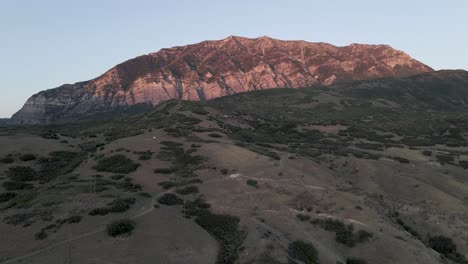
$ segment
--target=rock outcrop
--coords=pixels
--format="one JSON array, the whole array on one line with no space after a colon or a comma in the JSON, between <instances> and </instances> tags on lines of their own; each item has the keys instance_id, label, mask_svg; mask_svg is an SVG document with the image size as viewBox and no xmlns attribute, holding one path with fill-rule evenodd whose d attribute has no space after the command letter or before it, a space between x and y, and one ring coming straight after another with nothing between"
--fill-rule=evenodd
<instances>
[{"instance_id":1,"label":"rock outcrop","mask_svg":"<svg viewBox=\"0 0 468 264\"><path fill-rule=\"evenodd\" d=\"M216 41L206 41L192 45L163 49L158 52L134 58L116 66L97 78L89 81L68 85L40 92L29 99L21 110L12 116L12 122L18 124L43 124L74 117L147 102L154 104L170 99L197 100L207 100L227 95L261 89L282 88L296 88L313 85L329 85L357 80L364 80L385 77L401 77L434 71L432 69L402 52L385 45L372 45L354 44L343 47L338 47L324 43L311 43L303 41L285 41L264 37L253 39L232 36L225 39Z\"/></svg>"}]
</instances>

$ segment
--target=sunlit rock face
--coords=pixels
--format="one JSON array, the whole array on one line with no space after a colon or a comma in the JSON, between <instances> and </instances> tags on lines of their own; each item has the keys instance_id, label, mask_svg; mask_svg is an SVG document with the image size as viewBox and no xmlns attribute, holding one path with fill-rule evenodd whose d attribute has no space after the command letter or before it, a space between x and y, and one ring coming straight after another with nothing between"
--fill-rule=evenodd
<instances>
[{"instance_id":1,"label":"sunlit rock face","mask_svg":"<svg viewBox=\"0 0 468 264\"><path fill-rule=\"evenodd\" d=\"M12 117L11 122L18 124L44 124L76 116L101 112L120 106L124 107L147 102L154 104L170 99L199 100L207 100L227 95L256 90L278 88L298 88L313 85L329 85L351 81L388 77L402 77L432 71L432 69L402 52L385 45L372 45L354 44L343 47L338 47L325 43L313 43L302 41L286 41L263 37L253 39L231 36L223 40L207 41L191 45L166 49L129 60L114 67L96 79L71 85L65 85L33 95L26 103L23 108Z\"/></svg>"}]
</instances>

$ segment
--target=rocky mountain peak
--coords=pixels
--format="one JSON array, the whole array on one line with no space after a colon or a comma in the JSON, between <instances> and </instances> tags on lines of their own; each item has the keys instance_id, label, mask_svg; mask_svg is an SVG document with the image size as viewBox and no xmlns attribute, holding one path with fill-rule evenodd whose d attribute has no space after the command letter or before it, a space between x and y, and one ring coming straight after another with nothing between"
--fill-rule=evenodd
<instances>
[{"instance_id":1,"label":"rocky mountain peak","mask_svg":"<svg viewBox=\"0 0 468 264\"><path fill-rule=\"evenodd\" d=\"M170 48L131 59L116 66L97 78L92 80L41 92L31 97L20 111L12 117L13 123L45 123L73 116L143 103L157 104L168 99L207 100L227 95L261 89L282 88L298 88L313 85L329 85L357 80L363 80L384 77L401 77L433 71L431 68L402 52L385 45L372 45L356 44L340 47L325 43L314 43L302 41L288 41L275 39L265 36L257 38L248 38L236 36L230 36L222 40L212 40L190 45Z\"/></svg>"}]
</instances>

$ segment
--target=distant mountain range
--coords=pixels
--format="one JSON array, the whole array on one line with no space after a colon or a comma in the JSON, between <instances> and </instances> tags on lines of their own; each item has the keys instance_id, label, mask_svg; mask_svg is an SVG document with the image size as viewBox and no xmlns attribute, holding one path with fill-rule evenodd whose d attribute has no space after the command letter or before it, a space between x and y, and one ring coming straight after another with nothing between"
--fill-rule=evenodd
<instances>
[{"instance_id":1,"label":"distant mountain range","mask_svg":"<svg viewBox=\"0 0 468 264\"><path fill-rule=\"evenodd\" d=\"M313 43L302 41L286 41L263 37L253 39L231 36L223 40L207 41L192 45L163 49L157 52L137 57L116 66L97 78L89 81L63 85L57 88L40 92L32 96L20 111L13 115L11 122L15 124L43 124L103 112L122 107L126 107L141 103L157 104L168 99L205 100L248 91L276 88L297 88L315 85L331 85L358 80L365 80L386 77L402 77L434 71L430 67L412 58L404 52L396 50L386 45L352 44L348 46L338 47L325 43Z\"/></svg>"}]
</instances>

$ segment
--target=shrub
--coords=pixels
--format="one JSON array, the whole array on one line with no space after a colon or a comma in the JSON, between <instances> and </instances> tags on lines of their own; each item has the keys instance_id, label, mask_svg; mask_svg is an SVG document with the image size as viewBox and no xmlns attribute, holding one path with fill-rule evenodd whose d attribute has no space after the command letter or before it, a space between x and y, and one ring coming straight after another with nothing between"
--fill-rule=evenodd
<instances>
[{"instance_id":1,"label":"shrub","mask_svg":"<svg viewBox=\"0 0 468 264\"><path fill-rule=\"evenodd\" d=\"M15 167L9 168L8 172L7 170L7 175L9 176L12 181L23 182L28 181L32 181L36 179L36 171L29 167L17 166Z\"/></svg>"},{"instance_id":2,"label":"shrub","mask_svg":"<svg viewBox=\"0 0 468 264\"><path fill-rule=\"evenodd\" d=\"M114 213L118 213L128 211L126 210L130 209L131 204L135 203L135 200L131 199L130 200L117 198L108 204L109 206L108 211Z\"/></svg>"},{"instance_id":3,"label":"shrub","mask_svg":"<svg viewBox=\"0 0 468 264\"><path fill-rule=\"evenodd\" d=\"M432 155L432 151L428 150L424 150L423 152L422 150L422 154L425 156L431 156Z\"/></svg>"},{"instance_id":4,"label":"shrub","mask_svg":"<svg viewBox=\"0 0 468 264\"><path fill-rule=\"evenodd\" d=\"M289 257L302 262L305 264L314 264L318 263L318 253L315 247L310 243L309 243L302 241L295 241L291 243L290 243L288 247L288 253Z\"/></svg>"},{"instance_id":5,"label":"shrub","mask_svg":"<svg viewBox=\"0 0 468 264\"><path fill-rule=\"evenodd\" d=\"M259 183L255 180L250 179L246 181L247 185L254 187L257 189L259 188L258 184Z\"/></svg>"},{"instance_id":6,"label":"shrub","mask_svg":"<svg viewBox=\"0 0 468 264\"><path fill-rule=\"evenodd\" d=\"M310 222L313 224L318 225L327 231L331 231L335 232L335 238L336 242L343 244L349 247L354 247L357 243L361 243L366 242L373 236L372 233L368 232L364 230L359 230L355 235L354 228L352 224L346 225L342 222L338 220L330 219L323 220L319 219L316 219Z\"/></svg>"},{"instance_id":7,"label":"shrub","mask_svg":"<svg viewBox=\"0 0 468 264\"><path fill-rule=\"evenodd\" d=\"M239 230L239 218L229 215L213 214L207 210L203 210L203 212L199 213L195 220L195 222L213 236L219 242L219 250L216 264L234 264L238 256L238 249L244 240L245 234Z\"/></svg>"},{"instance_id":8,"label":"shrub","mask_svg":"<svg viewBox=\"0 0 468 264\"><path fill-rule=\"evenodd\" d=\"M194 193L198 193L199 191L197 186L189 186L185 187L181 189L177 189L176 191L178 194L185 195L193 194Z\"/></svg>"},{"instance_id":9,"label":"shrub","mask_svg":"<svg viewBox=\"0 0 468 264\"><path fill-rule=\"evenodd\" d=\"M349 258L346 260L346 264L367 264L367 261L363 259L357 258Z\"/></svg>"},{"instance_id":10,"label":"shrub","mask_svg":"<svg viewBox=\"0 0 468 264\"><path fill-rule=\"evenodd\" d=\"M155 152L152 152L148 150L149 151L139 153L139 158L137 159L142 160L147 160L151 159L151 158L154 153Z\"/></svg>"},{"instance_id":11,"label":"shrub","mask_svg":"<svg viewBox=\"0 0 468 264\"><path fill-rule=\"evenodd\" d=\"M222 135L218 133L209 133L208 136L215 138L222 138Z\"/></svg>"},{"instance_id":12,"label":"shrub","mask_svg":"<svg viewBox=\"0 0 468 264\"><path fill-rule=\"evenodd\" d=\"M228 170L226 169L221 169L221 171L222 175L226 175L228 172Z\"/></svg>"},{"instance_id":13,"label":"shrub","mask_svg":"<svg viewBox=\"0 0 468 264\"><path fill-rule=\"evenodd\" d=\"M408 159L400 157L393 157L393 159L400 162L401 163L410 163L410 161Z\"/></svg>"},{"instance_id":14,"label":"shrub","mask_svg":"<svg viewBox=\"0 0 468 264\"><path fill-rule=\"evenodd\" d=\"M99 160L97 165L92 168L96 170L100 171L116 173L128 173L133 172L141 165L139 164L134 162L130 159L123 155L119 154L117 155L112 155L114 156L104 158Z\"/></svg>"},{"instance_id":15,"label":"shrub","mask_svg":"<svg viewBox=\"0 0 468 264\"><path fill-rule=\"evenodd\" d=\"M209 112L206 110L202 108L198 108L196 109L195 109L191 112L202 115L207 115Z\"/></svg>"},{"instance_id":16,"label":"shrub","mask_svg":"<svg viewBox=\"0 0 468 264\"><path fill-rule=\"evenodd\" d=\"M468 169L468 161L464 160L461 160L457 163L459 163L459 166L465 169Z\"/></svg>"},{"instance_id":17,"label":"shrub","mask_svg":"<svg viewBox=\"0 0 468 264\"><path fill-rule=\"evenodd\" d=\"M301 214L297 214L296 217L301 221L306 222L304 221L308 221L310 220L310 216L309 215Z\"/></svg>"},{"instance_id":18,"label":"shrub","mask_svg":"<svg viewBox=\"0 0 468 264\"><path fill-rule=\"evenodd\" d=\"M441 155L436 155L437 160L441 163L443 164L446 163L452 163L454 161L454 157L449 155L445 155L439 154Z\"/></svg>"},{"instance_id":19,"label":"shrub","mask_svg":"<svg viewBox=\"0 0 468 264\"><path fill-rule=\"evenodd\" d=\"M90 216L101 215L107 215L109 213L109 209L107 208L96 208L92 210L89 213Z\"/></svg>"},{"instance_id":20,"label":"shrub","mask_svg":"<svg viewBox=\"0 0 468 264\"><path fill-rule=\"evenodd\" d=\"M457 251L455 243L453 242L451 238L443 236L433 236L429 238L428 243L431 248L440 253L444 255L449 255L455 253Z\"/></svg>"},{"instance_id":21,"label":"shrub","mask_svg":"<svg viewBox=\"0 0 468 264\"><path fill-rule=\"evenodd\" d=\"M48 237L47 233L43 232L45 231L41 231L39 232L34 235L36 240L42 240Z\"/></svg>"},{"instance_id":22,"label":"shrub","mask_svg":"<svg viewBox=\"0 0 468 264\"><path fill-rule=\"evenodd\" d=\"M24 154L19 157L20 160L25 161L29 161L37 159L35 158L37 157L33 154L29 154L31 153L27 154Z\"/></svg>"},{"instance_id":23,"label":"shrub","mask_svg":"<svg viewBox=\"0 0 468 264\"><path fill-rule=\"evenodd\" d=\"M11 192L7 192L5 193L0 193L0 203L9 201L10 200L16 197L18 195L15 193Z\"/></svg>"},{"instance_id":24,"label":"shrub","mask_svg":"<svg viewBox=\"0 0 468 264\"><path fill-rule=\"evenodd\" d=\"M109 177L114 180L119 180L125 177L124 175L113 175Z\"/></svg>"},{"instance_id":25,"label":"shrub","mask_svg":"<svg viewBox=\"0 0 468 264\"><path fill-rule=\"evenodd\" d=\"M71 172L82 163L87 156L87 152L81 152L59 151L49 152L49 157L40 159L39 162L41 166L39 172L41 180L48 181L60 176L67 174Z\"/></svg>"},{"instance_id":26,"label":"shrub","mask_svg":"<svg viewBox=\"0 0 468 264\"><path fill-rule=\"evenodd\" d=\"M167 193L165 194L159 198L158 197L158 202L161 204L170 206L174 205L178 205L183 204L184 201L181 198L174 194L170 193Z\"/></svg>"},{"instance_id":27,"label":"shrub","mask_svg":"<svg viewBox=\"0 0 468 264\"><path fill-rule=\"evenodd\" d=\"M369 239L373 237L373 234L367 231L363 230L359 230L356 235L356 242L359 243L367 242Z\"/></svg>"},{"instance_id":28,"label":"shrub","mask_svg":"<svg viewBox=\"0 0 468 264\"><path fill-rule=\"evenodd\" d=\"M0 158L0 163L9 164L13 163L14 161L15 160L11 157L5 157L1 159Z\"/></svg>"},{"instance_id":29,"label":"shrub","mask_svg":"<svg viewBox=\"0 0 468 264\"><path fill-rule=\"evenodd\" d=\"M159 182L158 185L162 187L164 189L169 189L173 187L177 186L177 184L173 182L167 181L162 181L164 182Z\"/></svg>"},{"instance_id":30,"label":"shrub","mask_svg":"<svg viewBox=\"0 0 468 264\"><path fill-rule=\"evenodd\" d=\"M164 174L168 174L173 173L177 171L177 168L173 167L169 167L171 168L158 168L154 170L154 173Z\"/></svg>"},{"instance_id":31,"label":"shrub","mask_svg":"<svg viewBox=\"0 0 468 264\"><path fill-rule=\"evenodd\" d=\"M32 189L33 187L33 185L28 183L20 182L5 182L1 185L8 191L19 190L28 189Z\"/></svg>"},{"instance_id":32,"label":"shrub","mask_svg":"<svg viewBox=\"0 0 468 264\"><path fill-rule=\"evenodd\" d=\"M66 218L66 222L71 224L76 223L77 223L81 222L82 218L83 217L79 215L76 215L72 216L67 219Z\"/></svg>"},{"instance_id":33,"label":"shrub","mask_svg":"<svg viewBox=\"0 0 468 264\"><path fill-rule=\"evenodd\" d=\"M117 220L112 222L106 226L106 231L108 235L114 237L125 234L130 234L133 230L135 226L135 222L131 220L127 219L123 219L121 220Z\"/></svg>"}]
</instances>

